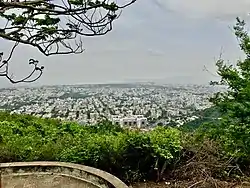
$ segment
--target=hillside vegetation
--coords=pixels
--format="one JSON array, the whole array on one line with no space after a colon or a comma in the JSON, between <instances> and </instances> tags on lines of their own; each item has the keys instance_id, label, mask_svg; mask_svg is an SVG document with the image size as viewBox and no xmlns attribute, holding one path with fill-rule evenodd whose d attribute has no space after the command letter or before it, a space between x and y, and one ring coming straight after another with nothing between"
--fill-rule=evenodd
<instances>
[{"instance_id":1,"label":"hillside vegetation","mask_svg":"<svg viewBox=\"0 0 250 188\"><path fill-rule=\"evenodd\" d=\"M145 179L149 179L153 176L157 176L158 169L167 164L171 164L174 159L178 156L181 149L180 133L177 129L171 128L158 128L151 132L145 133L137 131L131 131L122 129L113 125L108 122L93 126L84 126L71 122L62 122L52 119L43 119L34 117L27 115L11 115L6 112L0 112L0 162L21 161L60 161L77 163L99 168L116 175L125 181L135 181Z\"/></svg>"},{"instance_id":2,"label":"hillside vegetation","mask_svg":"<svg viewBox=\"0 0 250 188\"><path fill-rule=\"evenodd\" d=\"M195 114L193 114L199 118L196 119L191 121L184 124L181 128L184 131L193 131L195 130L205 123L210 123L217 124L219 123L219 119L221 116L222 115L218 107L214 106L211 107L200 111L195 112Z\"/></svg>"},{"instance_id":3,"label":"hillside vegetation","mask_svg":"<svg viewBox=\"0 0 250 188\"><path fill-rule=\"evenodd\" d=\"M239 157L245 161L241 163L237 163L236 158L232 158L233 155L225 149L219 140L208 138L210 132L204 132L205 125L193 132L186 132L170 127L159 127L150 132L142 132L134 130L128 130L117 127L108 122L104 122L93 126L83 126L73 122L63 122L53 119L43 119L28 115L23 115L11 114L7 112L0 112L0 162L29 161L58 161L78 163L98 168L114 174L125 182L130 183L147 180L148 181L159 181L165 179L172 181L186 181L191 179L195 182L206 177L224 180L240 180L246 178L242 174L244 169L240 169L246 164L248 158L246 154ZM209 131L214 130L209 128Z\"/></svg>"}]
</instances>

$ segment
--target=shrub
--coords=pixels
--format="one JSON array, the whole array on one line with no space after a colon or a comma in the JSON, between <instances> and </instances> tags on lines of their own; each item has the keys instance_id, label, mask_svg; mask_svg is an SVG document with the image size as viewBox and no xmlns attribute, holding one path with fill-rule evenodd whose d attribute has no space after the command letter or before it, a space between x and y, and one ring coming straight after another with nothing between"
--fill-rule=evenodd
<instances>
[{"instance_id":1,"label":"shrub","mask_svg":"<svg viewBox=\"0 0 250 188\"><path fill-rule=\"evenodd\" d=\"M159 170L164 171L167 165L171 163L181 148L180 133L177 129L160 127L150 132L145 133L137 131L126 130L113 126L107 122L94 126L84 126L69 122L61 122L57 120L36 118L31 116L21 115L12 115L6 114L6 116L0 114L0 162L21 161L60 161L78 163L98 168L104 170L113 174L125 181L135 181L147 178L154 178L159 172Z\"/></svg>"}]
</instances>

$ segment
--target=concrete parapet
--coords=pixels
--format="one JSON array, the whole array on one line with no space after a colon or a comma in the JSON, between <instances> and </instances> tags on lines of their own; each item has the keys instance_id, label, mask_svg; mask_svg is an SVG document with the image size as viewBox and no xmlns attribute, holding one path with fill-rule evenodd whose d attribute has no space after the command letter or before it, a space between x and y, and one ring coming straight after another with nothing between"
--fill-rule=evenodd
<instances>
[{"instance_id":1,"label":"concrete parapet","mask_svg":"<svg viewBox=\"0 0 250 188\"><path fill-rule=\"evenodd\" d=\"M1 183L0 188L112 188L127 188L129 187L116 177L108 173L98 169L82 165L68 163L58 162L17 162L13 163L0 163L0 176Z\"/></svg>"}]
</instances>

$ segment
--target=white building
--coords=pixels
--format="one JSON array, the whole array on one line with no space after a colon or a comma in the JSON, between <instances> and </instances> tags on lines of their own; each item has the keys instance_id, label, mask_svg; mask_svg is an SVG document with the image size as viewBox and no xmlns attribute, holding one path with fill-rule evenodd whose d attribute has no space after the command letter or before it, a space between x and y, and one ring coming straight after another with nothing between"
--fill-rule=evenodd
<instances>
[{"instance_id":1,"label":"white building","mask_svg":"<svg viewBox=\"0 0 250 188\"><path fill-rule=\"evenodd\" d=\"M126 127L141 128L145 127L147 124L147 118L146 118L142 115L135 115L128 117L124 117L116 116L112 118L112 120L113 124L120 125L122 127Z\"/></svg>"}]
</instances>

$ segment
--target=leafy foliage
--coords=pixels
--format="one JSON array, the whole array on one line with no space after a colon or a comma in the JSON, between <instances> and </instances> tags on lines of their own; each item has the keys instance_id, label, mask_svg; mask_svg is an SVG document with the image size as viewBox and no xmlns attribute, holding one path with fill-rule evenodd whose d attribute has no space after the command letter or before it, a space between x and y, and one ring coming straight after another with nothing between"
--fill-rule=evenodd
<instances>
[{"instance_id":1,"label":"leafy foliage","mask_svg":"<svg viewBox=\"0 0 250 188\"><path fill-rule=\"evenodd\" d=\"M217 124L219 123L219 119L221 116L222 115L218 107L215 106L208 108L201 111L196 112L193 114L199 118L192 121L186 123L179 129L186 131L194 131L205 123L210 123Z\"/></svg>"},{"instance_id":2,"label":"leafy foliage","mask_svg":"<svg viewBox=\"0 0 250 188\"><path fill-rule=\"evenodd\" d=\"M250 38L247 32L244 28L246 23L238 18L236 26L234 27L237 38L240 43L239 45L245 54L245 59L241 61L240 59L235 66L231 65L226 65L222 59L218 60L217 65L218 69L218 73L222 79L218 82L212 82L212 84L221 85L225 85L229 88L227 92L219 93L214 97L211 100L215 105L219 107L222 112L223 112L232 120L239 123L250 123Z\"/></svg>"},{"instance_id":3,"label":"leafy foliage","mask_svg":"<svg viewBox=\"0 0 250 188\"><path fill-rule=\"evenodd\" d=\"M224 151L226 156L234 157L236 161L246 160L250 161L250 139L249 135L250 131L250 38L246 29L245 28L245 22L237 18L237 23L234 28L236 36L239 42L240 49L245 53L245 57L243 60L239 60L235 65L231 64L227 64L220 58L216 64L218 68L218 73L221 78L220 82L211 82L211 84L216 85L223 85L228 88L226 92L218 92L215 96L211 98L211 102L219 109L222 114L222 118L220 121L218 126L216 126L209 124L209 126L204 126L200 129L203 131L206 130L206 136L219 141L224 148Z\"/></svg>"},{"instance_id":4,"label":"leafy foliage","mask_svg":"<svg viewBox=\"0 0 250 188\"><path fill-rule=\"evenodd\" d=\"M151 132L146 133L135 131L125 130L109 124L108 122L94 126L83 126L70 122L62 122L58 120L50 119L41 119L26 115L11 115L6 112L0 112L0 162L21 161L61 161L77 163L91 166L99 168L114 174L126 181L135 181L140 179L153 177L157 172L157 168L162 169L162 165L166 162L170 163L181 150L180 133L178 130L171 128L158 128Z\"/></svg>"}]
</instances>

